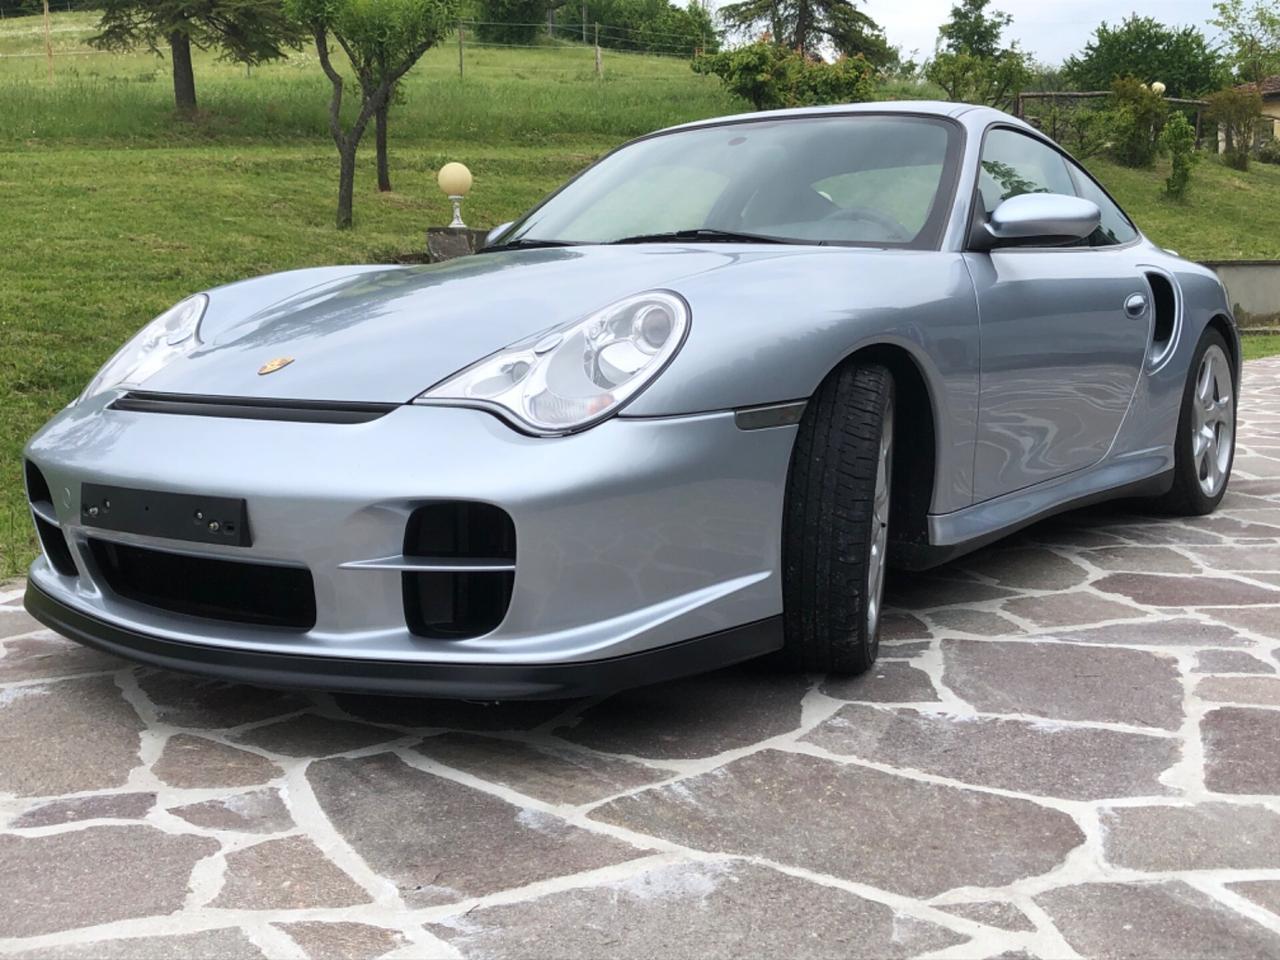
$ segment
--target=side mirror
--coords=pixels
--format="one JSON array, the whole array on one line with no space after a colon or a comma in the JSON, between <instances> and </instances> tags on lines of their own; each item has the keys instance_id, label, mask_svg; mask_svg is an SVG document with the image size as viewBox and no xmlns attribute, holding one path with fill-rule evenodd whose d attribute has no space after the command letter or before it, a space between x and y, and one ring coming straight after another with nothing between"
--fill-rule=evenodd
<instances>
[{"instance_id":1,"label":"side mirror","mask_svg":"<svg viewBox=\"0 0 1280 960\"><path fill-rule=\"evenodd\" d=\"M486 234L483 246L487 247L494 244L512 225L514 221L509 221L493 228Z\"/></svg>"},{"instance_id":2,"label":"side mirror","mask_svg":"<svg viewBox=\"0 0 1280 960\"><path fill-rule=\"evenodd\" d=\"M989 250L1000 246L1061 245L1088 237L1098 228L1101 216L1100 208L1093 202L1082 198L1058 194L1030 193L1012 197L1000 203L992 213L988 223L976 225L970 247L981 250Z\"/></svg>"}]
</instances>

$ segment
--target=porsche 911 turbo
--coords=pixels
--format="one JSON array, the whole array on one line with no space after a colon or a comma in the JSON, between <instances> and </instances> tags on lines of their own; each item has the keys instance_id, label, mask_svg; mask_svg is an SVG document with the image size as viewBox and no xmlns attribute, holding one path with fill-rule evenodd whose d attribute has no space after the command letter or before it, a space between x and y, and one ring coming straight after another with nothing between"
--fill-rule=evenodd
<instances>
[{"instance_id":1,"label":"porsche 911 turbo","mask_svg":"<svg viewBox=\"0 0 1280 960\"><path fill-rule=\"evenodd\" d=\"M31 567L25 604L36 618L72 639L149 664L259 684L482 699L551 698L606 692L772 654L779 669L860 673L876 659L886 570L934 566L1056 512L1113 497L1145 497L1161 511L1204 515L1221 501L1232 466L1241 349L1227 296L1213 272L1150 243L1086 169L1029 124L989 108L950 103L880 103L759 113L691 123L639 138L598 160L517 221L494 229L478 255L421 267L362 265L293 270L196 293L142 328L26 446L25 483L42 551Z\"/></svg>"}]
</instances>

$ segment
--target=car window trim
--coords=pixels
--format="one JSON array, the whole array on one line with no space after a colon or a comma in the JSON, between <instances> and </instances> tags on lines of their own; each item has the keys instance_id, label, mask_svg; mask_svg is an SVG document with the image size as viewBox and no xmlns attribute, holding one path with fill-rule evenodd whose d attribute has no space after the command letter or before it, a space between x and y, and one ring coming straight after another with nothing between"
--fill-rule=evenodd
<instances>
[{"instance_id":1,"label":"car window trim","mask_svg":"<svg viewBox=\"0 0 1280 960\"><path fill-rule=\"evenodd\" d=\"M963 251L967 253L1017 253L1021 252L1106 253L1128 249L1145 239L1140 229L1111 195L1070 153L1044 134L1033 127L1010 123L1005 120L995 120L988 124L983 130L977 154L970 207L964 238ZM1135 232L1135 236L1125 243L1102 246L1075 246L1071 245L998 247L992 250L982 251L972 248L971 237L976 225L981 199L979 187L981 175L981 164L988 137L996 129L1004 129L1021 134L1041 143L1057 153L1066 161L1068 176L1072 181L1074 190L1079 191L1071 168L1076 167L1086 174L1110 200Z\"/></svg>"},{"instance_id":2,"label":"car window trim","mask_svg":"<svg viewBox=\"0 0 1280 960\"><path fill-rule=\"evenodd\" d=\"M952 128L953 136L949 137L935 202L915 239L910 244L862 241L814 242L814 246L921 251L941 251L950 221L949 211L953 208L960 185L968 134L966 126L954 117L942 114L903 110L880 110L836 110L771 117L759 114L719 119L657 130L629 140L608 151L564 182L513 222L504 235L508 235L520 228L533 215L587 172L616 153L636 144L652 139L700 130L756 123L801 121L842 117L893 117L945 124ZM935 234L927 239L926 234L931 228Z\"/></svg>"}]
</instances>

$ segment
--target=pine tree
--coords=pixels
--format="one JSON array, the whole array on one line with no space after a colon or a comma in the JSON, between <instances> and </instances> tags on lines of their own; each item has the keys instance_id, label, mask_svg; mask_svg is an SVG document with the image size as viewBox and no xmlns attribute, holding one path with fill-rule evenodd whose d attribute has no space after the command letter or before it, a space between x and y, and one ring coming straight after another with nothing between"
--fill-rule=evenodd
<instances>
[{"instance_id":1,"label":"pine tree","mask_svg":"<svg viewBox=\"0 0 1280 960\"><path fill-rule=\"evenodd\" d=\"M162 42L169 48L173 74L175 102L180 111L191 113L197 106L191 50L193 46L200 49L218 48L227 59L252 65L284 56L284 48L298 45L301 29L286 16L281 0L98 0L103 13L98 25L99 33L90 39L91 44L103 49L120 50L144 46L159 55Z\"/></svg>"}]
</instances>

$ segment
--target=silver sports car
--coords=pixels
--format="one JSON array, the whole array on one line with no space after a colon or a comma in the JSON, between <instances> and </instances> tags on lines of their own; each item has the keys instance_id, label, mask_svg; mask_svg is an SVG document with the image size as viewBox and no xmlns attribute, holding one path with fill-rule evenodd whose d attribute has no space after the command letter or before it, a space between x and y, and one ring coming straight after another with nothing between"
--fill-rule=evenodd
<instances>
[{"instance_id":1,"label":"silver sports car","mask_svg":"<svg viewBox=\"0 0 1280 960\"><path fill-rule=\"evenodd\" d=\"M606 691L770 654L785 668L858 673L875 660L886 565L924 569L1060 510L1112 497L1146 496L1165 511L1204 515L1220 502L1231 468L1241 349L1226 295L1212 272L1150 243L1084 168L1032 127L988 107L903 102L762 113L692 123L636 139L591 166L515 223L496 228L481 254L429 267L350 266L300 270L246 280L189 297L144 327L26 447L26 485L43 552L30 569L27 609L67 637L147 663L249 682L488 699L567 696Z\"/></svg>"}]
</instances>

